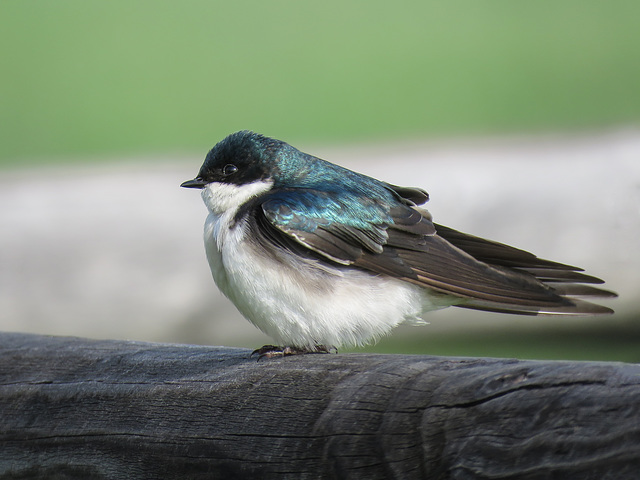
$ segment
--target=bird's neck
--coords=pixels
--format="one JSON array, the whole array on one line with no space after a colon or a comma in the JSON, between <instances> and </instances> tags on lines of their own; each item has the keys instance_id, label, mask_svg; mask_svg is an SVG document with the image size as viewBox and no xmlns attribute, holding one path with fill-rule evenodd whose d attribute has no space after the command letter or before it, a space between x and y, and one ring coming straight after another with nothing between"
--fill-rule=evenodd
<instances>
[{"instance_id":1,"label":"bird's neck","mask_svg":"<svg viewBox=\"0 0 640 480\"><path fill-rule=\"evenodd\" d=\"M209 211L216 216L220 216L225 213L230 213L235 214L239 207L252 198L266 192L272 188L273 183L270 181L258 181L247 184L239 185L215 182L208 184L202 191L202 198Z\"/></svg>"}]
</instances>

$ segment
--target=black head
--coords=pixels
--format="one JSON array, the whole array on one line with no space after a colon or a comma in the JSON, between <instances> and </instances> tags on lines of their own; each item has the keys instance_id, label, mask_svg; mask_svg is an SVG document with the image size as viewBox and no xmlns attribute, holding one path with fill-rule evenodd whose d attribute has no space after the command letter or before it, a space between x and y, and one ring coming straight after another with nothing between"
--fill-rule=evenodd
<instances>
[{"instance_id":1,"label":"black head","mask_svg":"<svg viewBox=\"0 0 640 480\"><path fill-rule=\"evenodd\" d=\"M196 178L182 183L182 187L203 189L208 184L214 182L221 182L241 185L271 178L277 166L275 161L281 148L287 145L283 142L248 131L241 131L230 135L214 146L209 152Z\"/></svg>"}]
</instances>

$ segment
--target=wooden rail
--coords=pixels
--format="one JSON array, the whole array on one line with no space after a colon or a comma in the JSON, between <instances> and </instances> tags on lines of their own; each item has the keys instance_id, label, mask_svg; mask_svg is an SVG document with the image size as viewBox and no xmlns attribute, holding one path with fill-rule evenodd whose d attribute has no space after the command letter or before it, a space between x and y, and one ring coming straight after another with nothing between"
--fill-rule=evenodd
<instances>
[{"instance_id":1,"label":"wooden rail","mask_svg":"<svg viewBox=\"0 0 640 480\"><path fill-rule=\"evenodd\" d=\"M495 479L640 479L640 365L616 363L533 361L502 359L360 354L307 355L257 361L245 349L82 339L6 333L0 335L0 479L132 479L316 479Z\"/></svg>"}]
</instances>

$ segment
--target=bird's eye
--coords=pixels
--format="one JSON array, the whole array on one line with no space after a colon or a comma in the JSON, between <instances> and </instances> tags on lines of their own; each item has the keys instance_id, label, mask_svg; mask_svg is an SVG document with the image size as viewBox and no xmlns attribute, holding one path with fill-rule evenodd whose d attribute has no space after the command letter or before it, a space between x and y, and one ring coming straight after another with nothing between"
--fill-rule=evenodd
<instances>
[{"instance_id":1,"label":"bird's eye","mask_svg":"<svg viewBox=\"0 0 640 480\"><path fill-rule=\"evenodd\" d=\"M228 164L224 166L222 172L224 176L228 176L233 174L233 173L237 172L238 169L237 166L236 166L232 164Z\"/></svg>"}]
</instances>

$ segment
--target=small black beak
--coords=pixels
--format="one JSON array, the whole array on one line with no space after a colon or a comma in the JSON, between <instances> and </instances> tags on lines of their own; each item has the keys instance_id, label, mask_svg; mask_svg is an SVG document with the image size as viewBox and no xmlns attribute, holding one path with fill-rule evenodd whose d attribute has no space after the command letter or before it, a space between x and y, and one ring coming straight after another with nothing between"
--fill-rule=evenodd
<instances>
[{"instance_id":1,"label":"small black beak","mask_svg":"<svg viewBox=\"0 0 640 480\"><path fill-rule=\"evenodd\" d=\"M205 187L207 183L202 179L198 177L197 178L183 182L180 186L182 187L189 188L194 188L201 189Z\"/></svg>"}]
</instances>

